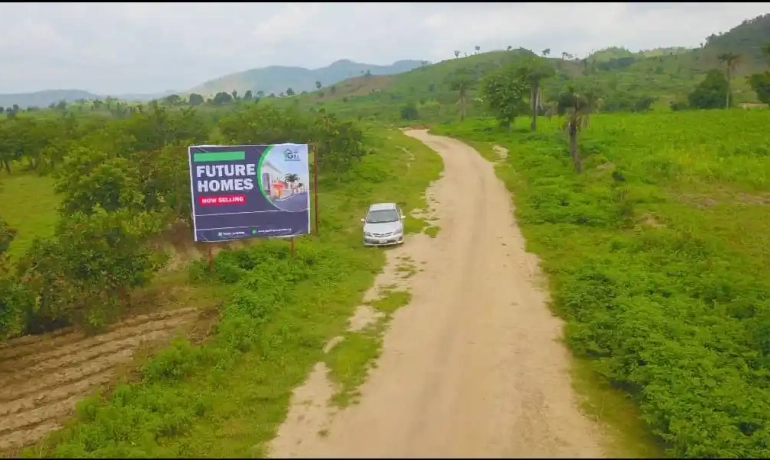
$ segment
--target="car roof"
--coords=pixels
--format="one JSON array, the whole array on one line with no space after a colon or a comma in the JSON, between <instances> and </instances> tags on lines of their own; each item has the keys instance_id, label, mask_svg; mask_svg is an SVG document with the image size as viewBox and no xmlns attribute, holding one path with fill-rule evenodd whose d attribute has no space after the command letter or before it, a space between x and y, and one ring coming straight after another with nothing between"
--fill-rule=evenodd
<instances>
[{"instance_id":1,"label":"car roof","mask_svg":"<svg viewBox=\"0 0 770 460\"><path fill-rule=\"evenodd\" d=\"M397 209L397 205L394 203L377 203L370 205L369 210L370 211L382 210Z\"/></svg>"}]
</instances>

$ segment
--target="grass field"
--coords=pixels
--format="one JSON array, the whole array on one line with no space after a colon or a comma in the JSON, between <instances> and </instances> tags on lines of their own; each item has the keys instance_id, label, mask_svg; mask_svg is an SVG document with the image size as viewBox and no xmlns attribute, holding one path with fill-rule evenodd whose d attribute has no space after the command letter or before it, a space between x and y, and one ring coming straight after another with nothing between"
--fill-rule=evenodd
<instances>
[{"instance_id":1,"label":"grass field","mask_svg":"<svg viewBox=\"0 0 770 460\"><path fill-rule=\"evenodd\" d=\"M60 201L53 189L54 179L31 174L16 173L9 175L3 171L0 175L0 216L7 221L10 226L17 229L18 233L9 250L9 256L13 259L20 257L28 249L35 237L45 237L53 235L58 216L56 209Z\"/></svg>"},{"instance_id":2,"label":"grass field","mask_svg":"<svg viewBox=\"0 0 770 460\"><path fill-rule=\"evenodd\" d=\"M194 283L237 286L234 294L219 310L219 319L209 339L199 346L183 338L142 364L134 376L117 385L109 394L92 396L80 404L77 416L65 428L41 444L25 451L26 456L87 457L205 456L210 457L248 457L264 455L264 442L271 439L285 416L292 390L302 382L314 363L323 359L323 346L331 338L342 333L350 316L384 262L384 253L361 247L360 220L370 202L396 200L405 211L424 204L423 192L428 183L438 177L442 160L426 146L396 131L380 131L374 134L379 138L378 154L367 156L339 181L321 181L321 235L297 240L296 258L290 258L288 241L277 240L260 242L246 249L221 251L215 258L213 275L207 275L203 263L193 265L190 276ZM361 369L362 363L345 363L346 359L356 360L363 352L347 349L351 353L334 355L336 369ZM426 223L410 220L406 225L423 229Z\"/></svg>"},{"instance_id":3,"label":"grass field","mask_svg":"<svg viewBox=\"0 0 770 460\"><path fill-rule=\"evenodd\" d=\"M586 171L581 175L574 174L559 120L543 121L540 133L527 133L523 119L512 132L501 132L492 121L472 120L464 124L438 127L434 131L468 140L493 159L492 142L510 149L508 161L496 167L499 175L514 193L518 220L526 237L529 250L540 255L551 284L554 309L568 321L567 339L575 353L606 381L633 396L643 420L670 455L692 457L743 457L768 455L770 389L767 385L770 323L770 238L767 231L770 220L770 161L769 112L736 110L684 113L595 115L579 142ZM642 455L655 455L656 449L629 432L639 425L616 423ZM634 411L615 397L615 410ZM593 413L599 412L594 384Z\"/></svg>"}]
</instances>

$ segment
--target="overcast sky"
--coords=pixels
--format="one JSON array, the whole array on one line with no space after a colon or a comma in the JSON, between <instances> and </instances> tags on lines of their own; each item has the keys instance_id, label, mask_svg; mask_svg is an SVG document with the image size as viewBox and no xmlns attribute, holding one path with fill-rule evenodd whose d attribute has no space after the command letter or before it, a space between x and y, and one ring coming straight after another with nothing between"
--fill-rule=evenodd
<instances>
[{"instance_id":1,"label":"overcast sky","mask_svg":"<svg viewBox=\"0 0 770 460\"><path fill-rule=\"evenodd\" d=\"M372 64L388 64L401 59L439 61L452 57L454 49L470 52L476 44L484 50L523 47L538 51L549 47L555 56L564 51L583 57L591 51L615 45L635 50L666 46L696 46L712 33L728 30L746 19L770 12L770 3L349 3L0 3L3 30L0 34L0 93L28 92L49 89L84 89L98 94L145 93L188 89L209 79L252 68L273 65L286 65L317 68L342 58Z\"/></svg>"}]
</instances>

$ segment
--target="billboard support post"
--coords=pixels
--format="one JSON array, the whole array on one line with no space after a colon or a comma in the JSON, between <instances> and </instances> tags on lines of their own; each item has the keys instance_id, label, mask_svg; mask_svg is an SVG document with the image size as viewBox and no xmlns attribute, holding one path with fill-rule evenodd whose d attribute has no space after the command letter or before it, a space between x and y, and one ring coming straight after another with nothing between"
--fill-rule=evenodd
<instances>
[{"instance_id":1,"label":"billboard support post","mask_svg":"<svg viewBox=\"0 0 770 460\"><path fill-rule=\"evenodd\" d=\"M213 273L213 256L212 245L208 244L210 245L207 245L208 259L208 267L209 273Z\"/></svg>"},{"instance_id":2,"label":"billboard support post","mask_svg":"<svg viewBox=\"0 0 770 460\"><path fill-rule=\"evenodd\" d=\"M318 159L317 146L314 142L312 145L311 143L313 154L313 184L314 206L314 213L315 235L318 236L319 234L319 209L318 186Z\"/></svg>"}]
</instances>

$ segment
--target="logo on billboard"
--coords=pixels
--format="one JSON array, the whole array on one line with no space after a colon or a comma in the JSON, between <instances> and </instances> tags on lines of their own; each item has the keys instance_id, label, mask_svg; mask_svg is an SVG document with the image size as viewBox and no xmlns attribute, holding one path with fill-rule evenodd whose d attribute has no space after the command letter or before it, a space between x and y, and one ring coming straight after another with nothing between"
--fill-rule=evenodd
<instances>
[{"instance_id":1,"label":"logo on billboard","mask_svg":"<svg viewBox=\"0 0 770 460\"><path fill-rule=\"evenodd\" d=\"M301 161L297 151L296 149L287 148L284 152L284 160L287 161Z\"/></svg>"}]
</instances>

